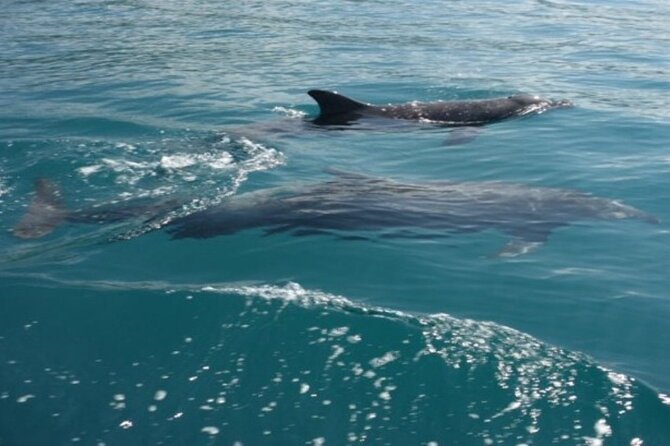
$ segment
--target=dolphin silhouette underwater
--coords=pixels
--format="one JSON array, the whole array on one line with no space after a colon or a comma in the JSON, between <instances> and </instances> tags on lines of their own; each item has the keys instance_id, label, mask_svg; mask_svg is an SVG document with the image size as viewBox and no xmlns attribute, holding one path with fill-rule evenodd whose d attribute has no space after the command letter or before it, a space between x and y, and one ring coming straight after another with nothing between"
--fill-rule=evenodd
<instances>
[{"instance_id":1,"label":"dolphin silhouette underwater","mask_svg":"<svg viewBox=\"0 0 670 446\"><path fill-rule=\"evenodd\" d=\"M361 230L384 237L435 237L495 229L513 238L500 252L500 256L514 256L528 252L544 244L554 229L567 226L573 221L636 219L656 224L660 221L654 216L615 200L599 197L573 190L530 186L500 182L462 182L442 181L406 183L354 173L330 171L333 177L327 181L264 189L237 195L214 207L172 220L165 229L174 238L205 238L233 234L248 229L263 228L266 235L285 233L295 236L328 235L343 238L360 238L361 231L351 237L341 235ZM134 206L108 209L100 208L67 212L56 186L47 180L41 179L27 213L14 228L15 236L26 239L40 238L53 231L61 222L96 223L121 220L137 214L150 220L169 208L174 209L175 203Z\"/></svg>"},{"instance_id":2,"label":"dolphin silhouette underwater","mask_svg":"<svg viewBox=\"0 0 670 446\"><path fill-rule=\"evenodd\" d=\"M318 125L349 125L362 118L387 118L399 120L427 122L450 127L465 127L480 126L530 114L538 114L550 109L568 107L573 106L572 102L566 99L554 101L527 94L522 94L506 97L481 100L422 102L413 102L396 105L376 105L364 103L333 92L322 90L311 90L307 92L319 105L320 113L312 122Z\"/></svg>"}]
</instances>

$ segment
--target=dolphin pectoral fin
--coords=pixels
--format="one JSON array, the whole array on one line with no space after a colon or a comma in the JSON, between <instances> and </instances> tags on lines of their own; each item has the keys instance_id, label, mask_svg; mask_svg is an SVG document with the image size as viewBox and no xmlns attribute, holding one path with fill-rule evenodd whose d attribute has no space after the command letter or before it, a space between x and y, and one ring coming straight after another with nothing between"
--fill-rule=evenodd
<instances>
[{"instance_id":1,"label":"dolphin pectoral fin","mask_svg":"<svg viewBox=\"0 0 670 446\"><path fill-rule=\"evenodd\" d=\"M321 90L311 90L307 93L318 103L320 110L321 117L325 116L351 113L364 108L368 107L368 105L354 100L342 95L333 92Z\"/></svg>"},{"instance_id":2,"label":"dolphin pectoral fin","mask_svg":"<svg viewBox=\"0 0 670 446\"><path fill-rule=\"evenodd\" d=\"M25 214L21 219L14 227L12 232L16 237L24 239L36 239L47 235L53 231L67 216L67 212L58 186L55 182L42 178L36 180L35 185L35 194Z\"/></svg>"},{"instance_id":3,"label":"dolphin pectoral fin","mask_svg":"<svg viewBox=\"0 0 670 446\"><path fill-rule=\"evenodd\" d=\"M496 257L515 257L533 252L543 245L548 239L553 229L566 225L564 223L554 222L543 222L522 228L507 228L504 232L514 237L496 254Z\"/></svg>"},{"instance_id":4,"label":"dolphin pectoral fin","mask_svg":"<svg viewBox=\"0 0 670 446\"><path fill-rule=\"evenodd\" d=\"M500 250L496 253L495 257L507 257L505 258L517 257L534 251L543 245L544 242L540 241L532 241L520 239L512 239Z\"/></svg>"},{"instance_id":5,"label":"dolphin pectoral fin","mask_svg":"<svg viewBox=\"0 0 670 446\"><path fill-rule=\"evenodd\" d=\"M444 140L443 145L446 146L451 146L462 145L467 144L475 140L483 131L481 128L477 127L469 126L459 127L455 128L449 132L448 137Z\"/></svg>"}]
</instances>

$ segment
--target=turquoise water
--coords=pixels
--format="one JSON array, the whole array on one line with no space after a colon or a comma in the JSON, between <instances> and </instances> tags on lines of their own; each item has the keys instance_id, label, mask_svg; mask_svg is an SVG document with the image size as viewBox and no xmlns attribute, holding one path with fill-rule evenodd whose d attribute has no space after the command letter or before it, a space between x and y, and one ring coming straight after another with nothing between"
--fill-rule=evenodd
<instances>
[{"instance_id":1,"label":"turquoise water","mask_svg":"<svg viewBox=\"0 0 670 446\"><path fill-rule=\"evenodd\" d=\"M517 3L365 1L324 2L82 1L72 2L4 1L0 31L0 445L89 444L340 445L344 444L435 445L660 445L670 439L670 286L669 79L670 9L667 2L527 1ZM213 238L172 240L162 227L171 220L225 203L243 193L279 185L329 180L328 167L415 183L435 180L498 181L577 190L625 202L661 219L659 226L636 220L582 221L555 230L542 247L511 259L496 255L510 238L495 230L438 237L345 239L324 235L265 234L261 228ZM492 98L523 92L573 100L577 106L490 125L464 145L445 145L449 130L431 126L374 126L337 131L311 128L305 121L319 112L305 92L311 88L332 89L371 103ZM186 202L150 221L127 219L96 225L62 224L46 237L22 241L11 233L32 199L34 180L42 176L58 184L69 209L145 200Z\"/></svg>"}]
</instances>

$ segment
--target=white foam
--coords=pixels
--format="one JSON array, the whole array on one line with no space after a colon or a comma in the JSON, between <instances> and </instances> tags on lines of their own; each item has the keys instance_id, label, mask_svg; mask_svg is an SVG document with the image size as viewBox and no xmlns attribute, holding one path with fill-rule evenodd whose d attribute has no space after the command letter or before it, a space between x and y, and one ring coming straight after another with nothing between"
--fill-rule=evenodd
<instances>
[{"instance_id":1,"label":"white foam","mask_svg":"<svg viewBox=\"0 0 670 446\"><path fill-rule=\"evenodd\" d=\"M240 170L238 176L238 181L242 181L246 180L248 174L253 172L267 170L276 167L285 163L285 158L282 152L259 143L254 142L247 138L243 137L236 141L242 145L242 147L250 158L238 164Z\"/></svg>"},{"instance_id":2,"label":"white foam","mask_svg":"<svg viewBox=\"0 0 670 446\"><path fill-rule=\"evenodd\" d=\"M338 358L341 354L345 352L345 349L339 345L333 345L332 347L333 353L328 357L328 361L331 362Z\"/></svg>"},{"instance_id":3,"label":"white foam","mask_svg":"<svg viewBox=\"0 0 670 446\"><path fill-rule=\"evenodd\" d=\"M323 305L336 306L351 306L354 304L344 297L318 291L308 291L298 284L293 282L290 282L282 286L268 285L215 286L206 286L201 288L201 291L218 293L223 294L235 294L245 296L262 298L272 300L276 299L288 302L292 302L300 304L304 306Z\"/></svg>"},{"instance_id":4,"label":"white foam","mask_svg":"<svg viewBox=\"0 0 670 446\"><path fill-rule=\"evenodd\" d=\"M592 446L602 446L604 443L604 438L612 435L612 429L607 423L606 419L599 419L594 425L595 437L583 437L587 445Z\"/></svg>"},{"instance_id":5,"label":"white foam","mask_svg":"<svg viewBox=\"0 0 670 446\"><path fill-rule=\"evenodd\" d=\"M100 171L103 167L103 165L99 164L94 164L96 165L85 166L78 169L78 171L82 176L87 177L95 173Z\"/></svg>"},{"instance_id":6,"label":"white foam","mask_svg":"<svg viewBox=\"0 0 670 446\"><path fill-rule=\"evenodd\" d=\"M174 155L166 155L162 156L160 162L160 166L166 169L177 169L187 167L194 165L197 161L194 157L182 154L178 154Z\"/></svg>"},{"instance_id":7,"label":"white foam","mask_svg":"<svg viewBox=\"0 0 670 446\"><path fill-rule=\"evenodd\" d=\"M625 374L608 371L607 375L611 382L612 381L614 384L619 385L629 385L630 383L628 378Z\"/></svg>"},{"instance_id":8,"label":"white foam","mask_svg":"<svg viewBox=\"0 0 670 446\"><path fill-rule=\"evenodd\" d=\"M328 335L332 337L337 337L345 335L349 330L349 327L344 326L342 327L334 328L328 332Z\"/></svg>"},{"instance_id":9,"label":"white foam","mask_svg":"<svg viewBox=\"0 0 670 446\"><path fill-rule=\"evenodd\" d=\"M385 390L378 395L380 399L387 401L391 400L391 395L389 391Z\"/></svg>"},{"instance_id":10,"label":"white foam","mask_svg":"<svg viewBox=\"0 0 670 446\"><path fill-rule=\"evenodd\" d=\"M398 359L401 353L397 351L390 351L381 356L382 357L374 358L369 361L370 365L374 368L382 367L383 366Z\"/></svg>"},{"instance_id":11,"label":"white foam","mask_svg":"<svg viewBox=\"0 0 670 446\"><path fill-rule=\"evenodd\" d=\"M228 152L224 152L216 156L207 159L207 164L210 168L215 169L224 169L232 167L234 164L233 158Z\"/></svg>"},{"instance_id":12,"label":"white foam","mask_svg":"<svg viewBox=\"0 0 670 446\"><path fill-rule=\"evenodd\" d=\"M17 403L24 403L33 398L35 398L35 395L30 394L26 394L17 398Z\"/></svg>"},{"instance_id":13,"label":"white foam","mask_svg":"<svg viewBox=\"0 0 670 446\"><path fill-rule=\"evenodd\" d=\"M126 143L121 142L121 143L116 144L115 148L132 152L132 151L136 150L137 147L136 146L132 144Z\"/></svg>"},{"instance_id":14,"label":"white foam","mask_svg":"<svg viewBox=\"0 0 670 446\"><path fill-rule=\"evenodd\" d=\"M154 400L159 401L161 401L165 399L167 395L167 392L164 390L158 390L155 392L154 399Z\"/></svg>"},{"instance_id":15,"label":"white foam","mask_svg":"<svg viewBox=\"0 0 670 446\"><path fill-rule=\"evenodd\" d=\"M120 172L137 169L144 169L151 168L155 164L147 162L139 162L123 159L118 160L109 158L103 158L102 161L105 165L115 171Z\"/></svg>"},{"instance_id":16,"label":"white foam","mask_svg":"<svg viewBox=\"0 0 670 446\"><path fill-rule=\"evenodd\" d=\"M159 164L161 168L171 170L184 169L193 166L200 166L218 170L234 167L235 163L231 154L225 151L200 154L189 154L181 153L170 155L163 155L160 160Z\"/></svg>"},{"instance_id":17,"label":"white foam","mask_svg":"<svg viewBox=\"0 0 670 446\"><path fill-rule=\"evenodd\" d=\"M282 114L290 118L296 119L297 118L302 118L306 116L308 114L305 112L300 110L277 106L272 109L273 112L277 113Z\"/></svg>"},{"instance_id":18,"label":"white foam","mask_svg":"<svg viewBox=\"0 0 670 446\"><path fill-rule=\"evenodd\" d=\"M602 437L607 436L611 436L612 434L612 429L607 423L605 419L600 419L595 423L594 428L597 436Z\"/></svg>"},{"instance_id":19,"label":"white foam","mask_svg":"<svg viewBox=\"0 0 670 446\"><path fill-rule=\"evenodd\" d=\"M219 433L219 429L217 427L213 426L206 426L201 429L201 432L203 432L209 435L216 435Z\"/></svg>"}]
</instances>

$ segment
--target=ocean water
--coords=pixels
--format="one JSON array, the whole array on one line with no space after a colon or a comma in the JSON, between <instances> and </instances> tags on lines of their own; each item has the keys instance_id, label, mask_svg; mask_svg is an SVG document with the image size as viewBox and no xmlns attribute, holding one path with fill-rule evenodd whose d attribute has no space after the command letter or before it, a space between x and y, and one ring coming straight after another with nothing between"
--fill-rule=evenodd
<instances>
[{"instance_id":1,"label":"ocean water","mask_svg":"<svg viewBox=\"0 0 670 446\"><path fill-rule=\"evenodd\" d=\"M0 18L0 443L6 445L536 445L670 445L670 124L670 4L660 1L471 1L256 1L88 0L66 1L6 0ZM264 188L331 180L333 169L413 183L436 181L495 181L574 190L621 201L658 217L660 224L634 220L580 221L554 230L546 243L516 258L499 255L510 236L496 230L416 237L383 237L383 232L350 230L347 234L266 234L261 227L212 238L170 239L170 221L220 206ZM452 130L432 125L364 125L330 131L309 125L319 109L306 93L310 88L332 89L369 103L485 99L523 92L575 102L575 106L482 127L475 139L451 146ZM56 183L69 210L150 203L161 212L99 224L60 224L44 237L23 241L12 232L31 202L38 177Z\"/></svg>"}]
</instances>

